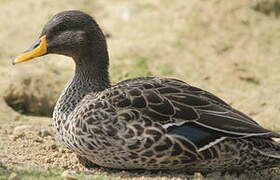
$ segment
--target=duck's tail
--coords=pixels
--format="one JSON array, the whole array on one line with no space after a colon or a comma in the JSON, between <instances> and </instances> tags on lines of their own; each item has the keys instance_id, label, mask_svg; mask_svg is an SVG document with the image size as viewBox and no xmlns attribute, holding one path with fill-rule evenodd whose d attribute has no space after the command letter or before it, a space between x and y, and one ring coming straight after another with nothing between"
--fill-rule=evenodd
<instances>
[{"instance_id":1,"label":"duck's tail","mask_svg":"<svg viewBox=\"0 0 280 180\"><path fill-rule=\"evenodd\" d=\"M253 142L256 150L264 157L264 161L267 161L267 166L270 167L280 167L280 145L279 141L273 139L267 138L269 139L256 139L254 138Z\"/></svg>"}]
</instances>

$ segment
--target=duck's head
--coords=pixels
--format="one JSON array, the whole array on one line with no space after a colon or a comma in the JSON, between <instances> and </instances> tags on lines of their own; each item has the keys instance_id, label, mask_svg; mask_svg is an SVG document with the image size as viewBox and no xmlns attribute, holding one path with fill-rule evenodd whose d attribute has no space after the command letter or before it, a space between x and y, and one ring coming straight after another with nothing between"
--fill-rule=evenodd
<instances>
[{"instance_id":1,"label":"duck's head","mask_svg":"<svg viewBox=\"0 0 280 180\"><path fill-rule=\"evenodd\" d=\"M16 58L13 62L13 64L17 64L23 62L48 54L59 54L69 56L73 58L77 63L82 63L83 59L89 59L85 56L92 56L92 52L97 56L101 54L106 54L107 50L105 38L101 30L93 18L87 14L80 11L64 11L53 16L47 23L44 27L41 34L39 38L29 49L25 51Z\"/></svg>"}]
</instances>

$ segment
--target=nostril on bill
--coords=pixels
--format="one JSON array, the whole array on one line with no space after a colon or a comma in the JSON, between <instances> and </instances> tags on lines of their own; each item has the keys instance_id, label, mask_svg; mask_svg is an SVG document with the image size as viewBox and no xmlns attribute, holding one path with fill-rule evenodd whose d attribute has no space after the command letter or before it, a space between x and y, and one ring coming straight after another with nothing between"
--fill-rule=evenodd
<instances>
[{"instance_id":1,"label":"nostril on bill","mask_svg":"<svg viewBox=\"0 0 280 180\"><path fill-rule=\"evenodd\" d=\"M40 45L41 41L40 39L38 40L28 49L23 52L24 53L28 52L34 49Z\"/></svg>"}]
</instances>

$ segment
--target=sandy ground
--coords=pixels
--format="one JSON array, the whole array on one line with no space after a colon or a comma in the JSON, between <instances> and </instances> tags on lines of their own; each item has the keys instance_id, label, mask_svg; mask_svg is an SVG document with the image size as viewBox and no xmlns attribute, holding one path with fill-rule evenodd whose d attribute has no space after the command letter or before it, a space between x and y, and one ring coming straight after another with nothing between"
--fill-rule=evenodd
<instances>
[{"instance_id":1,"label":"sandy ground","mask_svg":"<svg viewBox=\"0 0 280 180\"><path fill-rule=\"evenodd\" d=\"M38 36L44 23L54 14L62 10L75 9L86 11L95 17L108 36L108 43L111 60L111 74L113 82L136 76L147 75L175 77L214 93L228 102L236 108L247 114L267 128L280 132L279 114L280 108L280 74L280 22L278 16L280 6L277 0L239 0L233 1L211 0L184 1L176 0L171 3L167 0L144 1L114 1L62 0L58 2L54 0L23 1L17 0L12 1L4 0L0 2L0 93L0 176L2 167L13 169L29 167L35 167L46 170L55 168L70 169L91 174L103 174L118 178L131 179L230 179L280 179L280 170L253 172L239 177L227 175L222 177L219 173L213 173L204 178L198 174L194 176L189 176L183 173L155 172L132 172L115 171L99 168L88 171L78 164L75 155L58 144L52 132L51 112L56 99L71 75L73 64L68 58L60 56L48 56L15 67L11 66L11 59L31 44ZM8 106L7 102L14 103L17 111Z\"/></svg>"}]
</instances>

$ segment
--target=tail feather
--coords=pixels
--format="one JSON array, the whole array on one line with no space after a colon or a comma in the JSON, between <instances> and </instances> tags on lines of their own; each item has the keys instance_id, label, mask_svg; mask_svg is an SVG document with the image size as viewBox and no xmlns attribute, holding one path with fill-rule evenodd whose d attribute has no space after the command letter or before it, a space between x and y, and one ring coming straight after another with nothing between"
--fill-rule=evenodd
<instances>
[{"instance_id":1,"label":"tail feather","mask_svg":"<svg viewBox=\"0 0 280 180\"><path fill-rule=\"evenodd\" d=\"M254 139L253 142L257 151L264 156L269 157L273 159L275 159L275 163L279 165L280 167L280 143L273 139L269 139L271 138L267 139Z\"/></svg>"},{"instance_id":2,"label":"tail feather","mask_svg":"<svg viewBox=\"0 0 280 180\"><path fill-rule=\"evenodd\" d=\"M259 151L262 155L276 159L279 159L280 161L280 152L278 152L278 153L273 151L269 152L264 152L260 150Z\"/></svg>"},{"instance_id":3,"label":"tail feather","mask_svg":"<svg viewBox=\"0 0 280 180\"><path fill-rule=\"evenodd\" d=\"M276 132L271 132L270 137L274 137L275 138L280 139L280 133Z\"/></svg>"}]
</instances>

